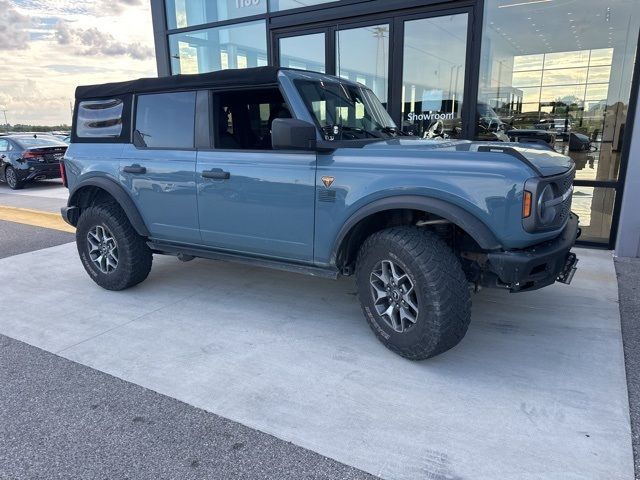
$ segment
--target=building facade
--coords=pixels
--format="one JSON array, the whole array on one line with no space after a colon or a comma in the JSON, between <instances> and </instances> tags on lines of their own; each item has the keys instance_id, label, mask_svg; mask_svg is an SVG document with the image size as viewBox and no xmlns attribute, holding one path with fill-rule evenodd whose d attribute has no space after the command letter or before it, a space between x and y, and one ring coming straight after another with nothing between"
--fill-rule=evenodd
<instances>
[{"instance_id":1,"label":"building facade","mask_svg":"<svg viewBox=\"0 0 640 480\"><path fill-rule=\"evenodd\" d=\"M156 0L151 1L159 75L200 73L222 69L277 65L324 72L364 83L376 93L403 131L427 138L449 138L499 140L520 140L531 137L533 131L544 131L556 150L572 156L577 166L573 208L581 217L583 244L613 248L616 244L628 254L640 251L640 228L632 228L639 215L632 207L622 208L627 173L640 175L638 164L639 133L632 144L639 85L637 69L640 20L639 0ZM625 238L618 238L618 231L624 232Z\"/></svg>"}]
</instances>

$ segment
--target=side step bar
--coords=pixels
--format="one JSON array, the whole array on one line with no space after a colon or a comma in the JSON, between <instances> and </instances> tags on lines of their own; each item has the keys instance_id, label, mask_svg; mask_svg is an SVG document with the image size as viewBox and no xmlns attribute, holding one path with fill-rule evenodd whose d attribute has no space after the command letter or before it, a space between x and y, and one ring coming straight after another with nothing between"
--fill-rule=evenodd
<instances>
[{"instance_id":1,"label":"side step bar","mask_svg":"<svg viewBox=\"0 0 640 480\"><path fill-rule=\"evenodd\" d=\"M151 250L166 254L188 256L238 263L296 273L332 279L337 279L339 275L338 269L334 267L325 268L308 265L300 264L238 254L197 247L180 245L151 240L146 242Z\"/></svg>"}]
</instances>

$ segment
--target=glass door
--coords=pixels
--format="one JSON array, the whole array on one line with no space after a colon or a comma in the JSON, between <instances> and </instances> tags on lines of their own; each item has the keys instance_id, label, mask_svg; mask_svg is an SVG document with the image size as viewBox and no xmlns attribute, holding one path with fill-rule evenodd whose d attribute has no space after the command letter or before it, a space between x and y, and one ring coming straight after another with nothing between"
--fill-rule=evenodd
<instances>
[{"instance_id":1,"label":"glass door","mask_svg":"<svg viewBox=\"0 0 640 480\"><path fill-rule=\"evenodd\" d=\"M401 128L407 133L425 138L459 138L463 136L462 110L464 98L467 50L468 13L457 14L403 21L403 44L401 104Z\"/></svg>"},{"instance_id":2,"label":"glass door","mask_svg":"<svg viewBox=\"0 0 640 480\"><path fill-rule=\"evenodd\" d=\"M294 33L287 35L276 35L278 65L284 67L294 68L319 72L326 73L326 39L327 35L325 31L320 31L316 33L306 33L302 34Z\"/></svg>"},{"instance_id":3,"label":"glass door","mask_svg":"<svg viewBox=\"0 0 640 480\"><path fill-rule=\"evenodd\" d=\"M470 70L467 66L470 58L469 40L473 9L465 7L445 10L433 7L423 7L410 14L395 11L369 18L361 18L356 21L341 21L273 31L274 61L276 65L323 72L366 85L372 90L385 106L396 122L406 133L428 139L471 138L473 127L468 107L464 100L468 94Z\"/></svg>"},{"instance_id":4,"label":"glass door","mask_svg":"<svg viewBox=\"0 0 640 480\"><path fill-rule=\"evenodd\" d=\"M386 107L388 103L389 89L389 48L390 26L387 22L379 24L342 29L335 32L336 52L336 75L349 80L363 84L371 89Z\"/></svg>"}]
</instances>

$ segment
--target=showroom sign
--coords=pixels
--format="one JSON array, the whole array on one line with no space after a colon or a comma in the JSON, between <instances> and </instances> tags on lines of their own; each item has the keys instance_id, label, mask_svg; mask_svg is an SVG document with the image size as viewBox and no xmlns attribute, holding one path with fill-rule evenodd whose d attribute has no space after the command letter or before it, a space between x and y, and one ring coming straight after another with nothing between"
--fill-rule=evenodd
<instances>
[{"instance_id":1,"label":"showroom sign","mask_svg":"<svg viewBox=\"0 0 640 480\"><path fill-rule=\"evenodd\" d=\"M455 113L431 112L424 112L420 113L410 112L407 115L407 120L411 122L416 121L421 121L444 120L453 120L455 117Z\"/></svg>"}]
</instances>

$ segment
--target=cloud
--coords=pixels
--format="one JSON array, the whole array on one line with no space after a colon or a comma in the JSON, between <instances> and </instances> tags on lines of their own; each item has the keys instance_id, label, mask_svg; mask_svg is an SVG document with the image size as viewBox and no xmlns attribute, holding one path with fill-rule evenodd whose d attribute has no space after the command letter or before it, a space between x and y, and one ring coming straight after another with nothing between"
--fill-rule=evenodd
<instances>
[{"instance_id":1,"label":"cloud","mask_svg":"<svg viewBox=\"0 0 640 480\"><path fill-rule=\"evenodd\" d=\"M32 23L29 17L18 12L8 0L0 0L0 50L8 50L28 48L28 43L30 38L28 29L32 27Z\"/></svg>"},{"instance_id":2,"label":"cloud","mask_svg":"<svg viewBox=\"0 0 640 480\"><path fill-rule=\"evenodd\" d=\"M104 0L96 3L96 14L100 15L111 14L119 14L123 12L127 7L137 7L142 5L142 0Z\"/></svg>"},{"instance_id":3,"label":"cloud","mask_svg":"<svg viewBox=\"0 0 640 480\"><path fill-rule=\"evenodd\" d=\"M59 45L71 46L75 46L79 48L82 54L87 55L118 56L127 55L136 60L143 60L154 56L154 52L152 48L138 42L128 43L117 41L114 36L109 33L101 31L95 27L84 29L76 28L72 28L65 22L59 22L56 29L55 37Z\"/></svg>"}]
</instances>

